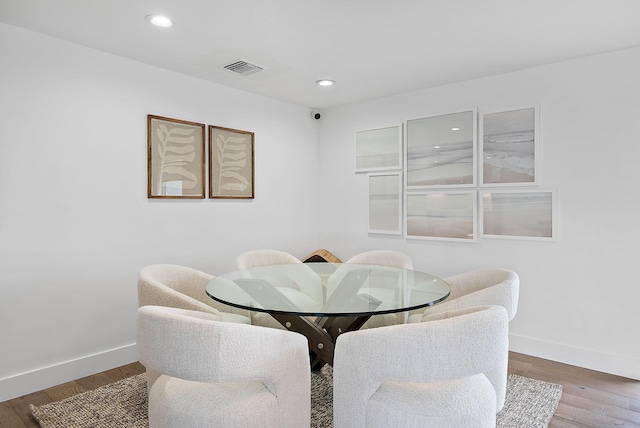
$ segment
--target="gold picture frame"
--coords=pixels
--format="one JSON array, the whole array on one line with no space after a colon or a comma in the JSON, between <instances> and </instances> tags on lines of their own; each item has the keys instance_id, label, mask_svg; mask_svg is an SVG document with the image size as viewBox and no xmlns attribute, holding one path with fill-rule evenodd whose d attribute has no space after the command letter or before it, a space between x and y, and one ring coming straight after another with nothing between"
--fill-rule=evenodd
<instances>
[{"instance_id":1,"label":"gold picture frame","mask_svg":"<svg viewBox=\"0 0 640 428\"><path fill-rule=\"evenodd\" d=\"M209 125L209 197L224 199L254 199L254 132L246 131Z\"/></svg>"},{"instance_id":2,"label":"gold picture frame","mask_svg":"<svg viewBox=\"0 0 640 428\"><path fill-rule=\"evenodd\" d=\"M205 124L153 115L147 115L147 122L148 133L147 137L148 161L148 198L168 198L201 199L205 198Z\"/></svg>"}]
</instances>

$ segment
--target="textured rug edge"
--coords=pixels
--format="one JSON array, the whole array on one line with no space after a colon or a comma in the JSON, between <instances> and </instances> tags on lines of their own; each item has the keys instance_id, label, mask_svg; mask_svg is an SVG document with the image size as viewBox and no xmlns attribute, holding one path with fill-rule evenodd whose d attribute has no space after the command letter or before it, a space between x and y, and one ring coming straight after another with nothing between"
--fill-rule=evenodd
<instances>
[{"instance_id":1,"label":"textured rug edge","mask_svg":"<svg viewBox=\"0 0 640 428\"><path fill-rule=\"evenodd\" d=\"M29 405L32 415L42 428L107 428L122 426L122 418L126 419L126 427L137 428L148 427L146 395L146 375L142 373L54 402L39 406ZM558 406L562 393L561 385L509 373L507 396L503 410L497 416L497 428L547 428ZM332 426L332 370L328 366L312 377L312 428L327 428ZM531 398L544 399L545 405L538 408L530 405ZM69 412L79 408L83 407L83 411L70 423ZM99 408L106 402L110 402L118 407L117 411ZM90 405L98 403L102 405L97 407ZM527 425L522 425L525 420Z\"/></svg>"},{"instance_id":2,"label":"textured rug edge","mask_svg":"<svg viewBox=\"0 0 640 428\"><path fill-rule=\"evenodd\" d=\"M148 426L147 419L147 407L146 374L142 373L119 380L72 396L61 400L39 406L29 405L32 414L40 426L44 428L85 428L89 427L100 428L108 428L121 426L134 427L143 427ZM81 401L83 405L77 404L76 408L81 407L85 409L83 413L79 413L79 417L70 422L68 416L68 406ZM85 408L91 408L92 412L87 412ZM107 407L103 406L107 402Z\"/></svg>"},{"instance_id":3,"label":"textured rug edge","mask_svg":"<svg viewBox=\"0 0 640 428\"><path fill-rule=\"evenodd\" d=\"M497 427L502 428L520 428L524 426L528 428L547 428L558 407L562 394L563 388L560 384L549 382L510 373L508 376L507 387L507 395L503 409L497 416ZM543 397L546 402L544 406L541 406L542 411L535 411L534 407L529 404L533 397ZM513 417L515 414L519 415L518 420Z\"/></svg>"}]
</instances>

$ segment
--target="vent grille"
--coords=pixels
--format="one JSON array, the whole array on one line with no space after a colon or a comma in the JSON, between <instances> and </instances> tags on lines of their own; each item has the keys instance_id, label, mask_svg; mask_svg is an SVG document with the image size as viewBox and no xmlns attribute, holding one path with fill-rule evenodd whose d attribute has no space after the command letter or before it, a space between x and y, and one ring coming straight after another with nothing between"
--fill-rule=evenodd
<instances>
[{"instance_id":1,"label":"vent grille","mask_svg":"<svg viewBox=\"0 0 640 428\"><path fill-rule=\"evenodd\" d=\"M242 75L247 75L255 73L264 70L264 67L242 60L238 60L228 64L221 67L235 73Z\"/></svg>"}]
</instances>

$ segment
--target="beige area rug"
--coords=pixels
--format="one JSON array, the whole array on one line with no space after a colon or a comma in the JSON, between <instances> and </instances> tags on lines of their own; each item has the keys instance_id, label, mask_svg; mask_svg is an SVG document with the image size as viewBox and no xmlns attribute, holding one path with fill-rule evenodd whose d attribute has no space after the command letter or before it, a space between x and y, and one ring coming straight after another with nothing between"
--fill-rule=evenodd
<instances>
[{"instance_id":1,"label":"beige area rug","mask_svg":"<svg viewBox=\"0 0 640 428\"><path fill-rule=\"evenodd\" d=\"M40 424L42 428L148 428L147 414L145 374L140 374L60 401L37 407L31 405L31 411ZM498 416L497 428L546 428L556 409L562 393L562 386L510 374L508 378L508 388L505 406ZM312 374L312 428L332 428L332 368L327 365L320 372Z\"/></svg>"}]
</instances>

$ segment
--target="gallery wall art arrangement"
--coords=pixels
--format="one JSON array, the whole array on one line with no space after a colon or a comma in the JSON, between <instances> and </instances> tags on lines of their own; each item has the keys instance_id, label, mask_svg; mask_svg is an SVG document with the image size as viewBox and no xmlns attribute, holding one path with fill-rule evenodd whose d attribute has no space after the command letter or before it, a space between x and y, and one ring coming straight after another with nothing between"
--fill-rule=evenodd
<instances>
[{"instance_id":1,"label":"gallery wall art arrangement","mask_svg":"<svg viewBox=\"0 0 640 428\"><path fill-rule=\"evenodd\" d=\"M401 125L360 131L356 131L356 173L367 173L369 187L368 233L403 235L409 239L421 239L474 242L481 238L525 239L553 241L557 239L557 203L555 189L539 189L539 115L537 106L527 106L498 111L480 112L475 108L461 111L408 119Z\"/></svg>"},{"instance_id":2,"label":"gallery wall art arrangement","mask_svg":"<svg viewBox=\"0 0 640 428\"><path fill-rule=\"evenodd\" d=\"M355 132L355 172L368 174L368 232L374 234L403 235L409 239L444 240L464 242L474 242L481 238L557 240L556 190L539 188L539 162L538 109L535 105L485 113L472 109L409 119L400 124ZM210 199L254 199L254 132L209 125L207 146L205 124L148 114L148 198L203 199L207 193Z\"/></svg>"},{"instance_id":3,"label":"gallery wall art arrangement","mask_svg":"<svg viewBox=\"0 0 640 428\"><path fill-rule=\"evenodd\" d=\"M148 198L187 199L205 199L206 144L205 124L153 115L147 115L148 184ZM254 133L252 132L209 125L209 178L208 182L209 198L216 199L254 199Z\"/></svg>"}]
</instances>

